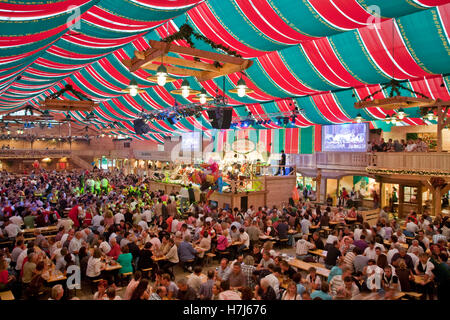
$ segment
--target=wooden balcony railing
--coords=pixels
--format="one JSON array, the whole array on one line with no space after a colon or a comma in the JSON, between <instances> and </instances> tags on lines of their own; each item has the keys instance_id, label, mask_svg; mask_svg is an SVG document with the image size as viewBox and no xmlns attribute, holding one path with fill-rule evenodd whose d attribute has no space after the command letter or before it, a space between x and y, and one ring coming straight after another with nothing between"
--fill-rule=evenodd
<instances>
[{"instance_id":1,"label":"wooden balcony railing","mask_svg":"<svg viewBox=\"0 0 450 320\"><path fill-rule=\"evenodd\" d=\"M374 153L370 155L370 161L368 165L369 168L397 169L400 170L425 170L446 172L450 172L450 153L444 152L440 153L432 152L427 152L423 153L419 152L386 152L382 153Z\"/></svg>"}]
</instances>

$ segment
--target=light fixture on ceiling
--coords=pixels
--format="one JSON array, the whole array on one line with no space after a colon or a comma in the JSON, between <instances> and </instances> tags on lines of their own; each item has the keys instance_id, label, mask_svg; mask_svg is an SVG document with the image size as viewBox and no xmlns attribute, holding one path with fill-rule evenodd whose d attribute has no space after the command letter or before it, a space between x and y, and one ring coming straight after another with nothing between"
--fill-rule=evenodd
<instances>
[{"instance_id":1,"label":"light fixture on ceiling","mask_svg":"<svg viewBox=\"0 0 450 320\"><path fill-rule=\"evenodd\" d=\"M405 113L403 108L399 108L397 114L398 119L400 120L404 119L405 116L407 116L406 113Z\"/></svg>"},{"instance_id":2,"label":"light fixture on ceiling","mask_svg":"<svg viewBox=\"0 0 450 320\"><path fill-rule=\"evenodd\" d=\"M394 114L391 118L391 123L394 125L396 125L397 121L397 118Z\"/></svg>"},{"instance_id":3,"label":"light fixture on ceiling","mask_svg":"<svg viewBox=\"0 0 450 320\"><path fill-rule=\"evenodd\" d=\"M154 82L156 82L159 86L163 86L167 83L176 81L176 79L168 75L167 68L162 64L157 68L156 72L156 76L152 76L147 78L147 80Z\"/></svg>"},{"instance_id":4,"label":"light fixture on ceiling","mask_svg":"<svg viewBox=\"0 0 450 320\"><path fill-rule=\"evenodd\" d=\"M146 91L139 89L138 83L137 82L135 78L131 79L129 84L126 89L122 89L122 92L128 93L132 96L136 96L138 93L142 93Z\"/></svg>"},{"instance_id":5,"label":"light fixture on ceiling","mask_svg":"<svg viewBox=\"0 0 450 320\"><path fill-rule=\"evenodd\" d=\"M238 93L236 94L240 97L244 97L247 94L253 93L255 91L249 88L248 88L245 82L242 77L241 77L237 83L237 85L235 89L230 89L229 92L232 93Z\"/></svg>"},{"instance_id":6,"label":"light fixture on ceiling","mask_svg":"<svg viewBox=\"0 0 450 320\"><path fill-rule=\"evenodd\" d=\"M384 120L388 125L391 121L391 117L387 114Z\"/></svg>"},{"instance_id":7,"label":"light fixture on ceiling","mask_svg":"<svg viewBox=\"0 0 450 320\"><path fill-rule=\"evenodd\" d=\"M358 113L358 114L355 119L355 120L357 123L361 123L363 120L363 119L360 113Z\"/></svg>"},{"instance_id":8,"label":"light fixture on ceiling","mask_svg":"<svg viewBox=\"0 0 450 320\"><path fill-rule=\"evenodd\" d=\"M426 119L430 121L435 120L436 118L436 117L433 111L431 110L429 110L424 117Z\"/></svg>"},{"instance_id":9,"label":"light fixture on ceiling","mask_svg":"<svg viewBox=\"0 0 450 320\"><path fill-rule=\"evenodd\" d=\"M193 98L194 101L198 101L201 103L199 104L204 104L208 101L210 101L214 100L214 98L209 96L204 88L202 88L197 96Z\"/></svg>"},{"instance_id":10,"label":"light fixture on ceiling","mask_svg":"<svg viewBox=\"0 0 450 320\"><path fill-rule=\"evenodd\" d=\"M189 82L187 79L182 80L181 89L173 90L172 89L171 93L176 94L180 94L185 98L189 97L190 95L199 94L200 92L201 91L191 89Z\"/></svg>"}]
</instances>

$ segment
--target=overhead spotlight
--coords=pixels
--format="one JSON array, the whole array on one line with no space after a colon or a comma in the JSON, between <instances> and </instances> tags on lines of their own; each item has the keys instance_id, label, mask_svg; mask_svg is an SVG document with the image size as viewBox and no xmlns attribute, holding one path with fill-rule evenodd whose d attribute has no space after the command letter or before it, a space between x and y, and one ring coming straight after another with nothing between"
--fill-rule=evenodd
<instances>
[{"instance_id":1,"label":"overhead spotlight","mask_svg":"<svg viewBox=\"0 0 450 320\"><path fill-rule=\"evenodd\" d=\"M284 117L283 120L283 121L286 126L289 122L289 117Z\"/></svg>"},{"instance_id":2,"label":"overhead spotlight","mask_svg":"<svg viewBox=\"0 0 450 320\"><path fill-rule=\"evenodd\" d=\"M292 115L291 118L291 122L294 126L296 123L296 115Z\"/></svg>"},{"instance_id":3,"label":"overhead spotlight","mask_svg":"<svg viewBox=\"0 0 450 320\"><path fill-rule=\"evenodd\" d=\"M170 117L167 118L167 119L170 124L173 125L177 123L178 122L178 118L174 116Z\"/></svg>"},{"instance_id":4,"label":"overhead spotlight","mask_svg":"<svg viewBox=\"0 0 450 320\"><path fill-rule=\"evenodd\" d=\"M276 120L277 118L276 123L277 125L281 126L282 124L282 117L277 117Z\"/></svg>"},{"instance_id":5,"label":"overhead spotlight","mask_svg":"<svg viewBox=\"0 0 450 320\"><path fill-rule=\"evenodd\" d=\"M361 123L363 119L360 113L359 112L355 119L357 123Z\"/></svg>"},{"instance_id":6,"label":"overhead spotlight","mask_svg":"<svg viewBox=\"0 0 450 320\"><path fill-rule=\"evenodd\" d=\"M445 84L443 83L441 83L440 87L444 88L445 86Z\"/></svg>"}]
</instances>

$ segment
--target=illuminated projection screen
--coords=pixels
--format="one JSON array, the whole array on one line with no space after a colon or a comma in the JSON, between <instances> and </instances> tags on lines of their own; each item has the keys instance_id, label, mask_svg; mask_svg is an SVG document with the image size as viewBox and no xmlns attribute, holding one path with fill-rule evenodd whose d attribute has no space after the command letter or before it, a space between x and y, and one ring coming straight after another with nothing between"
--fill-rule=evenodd
<instances>
[{"instance_id":1,"label":"illuminated projection screen","mask_svg":"<svg viewBox=\"0 0 450 320\"><path fill-rule=\"evenodd\" d=\"M354 152L366 152L368 139L368 123L356 123L354 124L326 125L322 126L322 151Z\"/></svg>"},{"instance_id":2,"label":"illuminated projection screen","mask_svg":"<svg viewBox=\"0 0 450 320\"><path fill-rule=\"evenodd\" d=\"M182 133L181 148L182 151L187 151L200 152L202 148L202 141L201 132L188 132L186 133Z\"/></svg>"}]
</instances>

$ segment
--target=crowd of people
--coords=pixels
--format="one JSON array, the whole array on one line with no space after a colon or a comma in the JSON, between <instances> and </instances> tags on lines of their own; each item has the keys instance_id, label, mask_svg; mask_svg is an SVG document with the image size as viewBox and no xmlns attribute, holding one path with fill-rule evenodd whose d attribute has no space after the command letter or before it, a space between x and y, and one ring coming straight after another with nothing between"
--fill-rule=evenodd
<instances>
[{"instance_id":1,"label":"crowd of people","mask_svg":"<svg viewBox=\"0 0 450 320\"><path fill-rule=\"evenodd\" d=\"M82 283L80 288L89 288L87 298L97 300L159 300L164 299L199 300L305 300L350 299L361 292L418 291L425 298L434 299L436 292L440 300L448 296L450 270L448 262L448 241L450 234L450 222L447 217L409 214L403 227L385 211L381 209L379 221L372 228L365 222L362 213L354 208L349 209L325 207L302 201L281 207L250 207L246 210L217 208L206 203L193 201L188 192L166 194L161 191L151 191L152 182L145 178L113 172L42 172L24 176L4 173L0 177L0 243L3 247L0 258L0 291L11 290L16 299L69 299L71 295L65 282L48 282L55 275L68 275L74 267L80 269ZM325 250L327 257L319 259L330 272L329 278L321 278L313 266L305 273L292 267L289 256L274 247L274 242L266 240L286 241L297 260L318 261L309 251L315 249ZM56 226L57 235L45 236L40 227ZM217 258L219 265L215 268L207 268L211 258ZM414 280L414 275L423 275L425 282L418 285ZM32 240L26 238L26 229L34 229ZM406 237L414 237L412 243L408 247ZM330 233L326 237L319 229Z\"/></svg>"},{"instance_id":2,"label":"crowd of people","mask_svg":"<svg viewBox=\"0 0 450 320\"><path fill-rule=\"evenodd\" d=\"M370 141L368 144L368 152L427 152L429 149L429 145L421 138L415 139L417 140L410 139L406 141L405 139L401 139L401 141L397 140L390 139L386 142L383 137L379 142L375 141Z\"/></svg>"}]
</instances>

